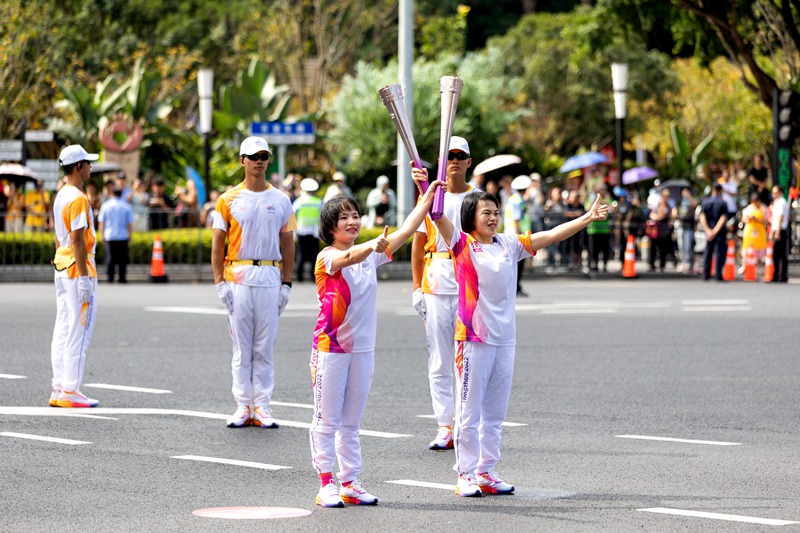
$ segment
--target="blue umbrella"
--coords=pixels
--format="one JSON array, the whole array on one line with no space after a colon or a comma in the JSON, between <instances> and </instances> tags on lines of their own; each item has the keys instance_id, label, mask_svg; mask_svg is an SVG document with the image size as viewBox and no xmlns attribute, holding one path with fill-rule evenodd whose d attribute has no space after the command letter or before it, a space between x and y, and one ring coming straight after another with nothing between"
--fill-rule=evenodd
<instances>
[{"instance_id":1,"label":"blue umbrella","mask_svg":"<svg viewBox=\"0 0 800 533\"><path fill-rule=\"evenodd\" d=\"M198 197L198 205L202 206L202 205L208 199L204 181L202 177L199 172L192 167L186 165L185 169L186 175L186 179L194 182Z\"/></svg>"},{"instance_id":2,"label":"blue umbrella","mask_svg":"<svg viewBox=\"0 0 800 533\"><path fill-rule=\"evenodd\" d=\"M602 154L597 152L587 152L570 157L561 167L559 172L564 173L580 169L602 163L608 163L608 158Z\"/></svg>"}]
</instances>

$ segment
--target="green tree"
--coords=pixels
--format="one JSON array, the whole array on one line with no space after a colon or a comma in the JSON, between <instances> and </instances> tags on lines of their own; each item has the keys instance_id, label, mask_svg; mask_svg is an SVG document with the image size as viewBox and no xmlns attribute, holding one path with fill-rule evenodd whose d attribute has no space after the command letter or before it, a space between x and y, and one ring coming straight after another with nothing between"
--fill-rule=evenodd
<instances>
[{"instance_id":1,"label":"green tree","mask_svg":"<svg viewBox=\"0 0 800 533\"><path fill-rule=\"evenodd\" d=\"M454 133L469 139L472 156L477 162L496 149L498 139L517 116L502 104L510 100L518 88L517 80L504 74L496 56L472 52L462 59L453 56L440 58L435 61L417 61L414 66L413 109L414 134L421 157L435 164L439 149L440 117L439 79L443 74L458 75L463 79L464 85L454 125ZM388 173L396 156L396 131L377 93L377 89L397 81L397 65L393 62L382 68L362 63L358 66L356 76L345 78L340 91L333 100L328 111L333 128L330 133L331 153L336 154L336 162L353 178L356 186L367 185L365 178L374 178L375 173Z\"/></svg>"}]
</instances>

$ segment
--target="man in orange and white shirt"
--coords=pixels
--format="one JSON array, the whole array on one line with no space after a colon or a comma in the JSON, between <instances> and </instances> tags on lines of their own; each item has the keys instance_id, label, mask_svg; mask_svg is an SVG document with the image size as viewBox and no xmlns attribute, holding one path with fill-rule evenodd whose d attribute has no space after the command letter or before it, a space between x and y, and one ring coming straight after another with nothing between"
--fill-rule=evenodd
<instances>
[{"instance_id":1,"label":"man in orange and white shirt","mask_svg":"<svg viewBox=\"0 0 800 533\"><path fill-rule=\"evenodd\" d=\"M95 407L99 402L82 394L80 388L83 378L86 352L92 337L97 305L97 276L95 258L96 235L94 225L94 214L83 191L84 182L89 178L93 161L100 157L96 154L90 154L79 145L71 145L62 150L59 160L64 170L66 183L56 196L53 209L56 245L56 254L54 259L57 312L51 348L51 359L53 371L52 388L49 405L60 407Z\"/></svg>"},{"instance_id":2,"label":"man in orange and white shirt","mask_svg":"<svg viewBox=\"0 0 800 533\"><path fill-rule=\"evenodd\" d=\"M455 352L454 336L458 307L458 287L455 279L453 260L446 242L442 238L430 218L426 217L424 224L419 227L412 242L412 255L413 305L424 322L428 349L428 375L433 411L439 427L435 438L429 445L429 449L439 451L453 448L453 424L455 413L454 387L457 381L454 368ZM472 163L468 142L462 137L452 136L449 147L448 160L440 163L447 166L447 179L444 200L444 213L460 231L460 212L463 198L475 189L466 183L466 172Z\"/></svg>"},{"instance_id":3,"label":"man in orange and white shirt","mask_svg":"<svg viewBox=\"0 0 800 533\"><path fill-rule=\"evenodd\" d=\"M247 137L240 146L240 162L244 171L244 179L241 184L224 193L218 201L213 215L212 264L218 296L227 309L233 346L232 367L232 392L238 408L227 422L227 427L236 428L251 425L270 428L278 426L268 409L274 386L273 352L279 316L289 301L295 252L293 233L297 226L289 197L266 182L265 174L272 154L267 141L259 137Z\"/></svg>"}]
</instances>

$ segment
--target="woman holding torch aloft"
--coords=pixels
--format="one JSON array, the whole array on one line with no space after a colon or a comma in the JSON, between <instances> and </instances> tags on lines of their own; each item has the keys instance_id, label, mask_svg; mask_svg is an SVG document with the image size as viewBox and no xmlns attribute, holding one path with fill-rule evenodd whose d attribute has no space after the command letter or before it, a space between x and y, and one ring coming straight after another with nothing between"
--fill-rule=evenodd
<instances>
[{"instance_id":1,"label":"woman holding torch aloft","mask_svg":"<svg viewBox=\"0 0 800 533\"><path fill-rule=\"evenodd\" d=\"M500 220L499 202L492 194L478 191L464 198L461 209L461 231L456 230L452 221L445 216L434 221L443 238L451 246L458 286L458 318L456 326L456 364L459 380L456 408L455 437L456 465L459 472L455 493L461 496L479 496L483 493L494 494L511 494L515 488L501 479L494 470L500 458L501 425L506 415L513 373L516 337L514 309L517 277L517 262L533 255L540 249L570 237L594 221L605 220L609 208L596 200L585 215L546 231L514 235L496 233ZM415 182L427 177L426 170L413 168Z\"/></svg>"}]
</instances>

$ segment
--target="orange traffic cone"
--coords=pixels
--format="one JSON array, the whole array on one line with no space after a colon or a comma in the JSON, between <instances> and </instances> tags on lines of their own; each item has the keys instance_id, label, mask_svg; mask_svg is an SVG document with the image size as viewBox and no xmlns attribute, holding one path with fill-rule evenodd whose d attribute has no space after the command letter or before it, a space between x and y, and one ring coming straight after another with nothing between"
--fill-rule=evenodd
<instances>
[{"instance_id":1,"label":"orange traffic cone","mask_svg":"<svg viewBox=\"0 0 800 533\"><path fill-rule=\"evenodd\" d=\"M153 250L152 255L150 277L150 281L156 283L165 283L169 280L166 274L165 275L163 252L163 246L160 234L155 234L154 239Z\"/></svg>"},{"instance_id":2,"label":"orange traffic cone","mask_svg":"<svg viewBox=\"0 0 800 533\"><path fill-rule=\"evenodd\" d=\"M622 274L624 278L635 278L637 277L635 265L636 258L635 243L634 235L629 235L627 241L624 257L623 269Z\"/></svg>"},{"instance_id":3,"label":"orange traffic cone","mask_svg":"<svg viewBox=\"0 0 800 533\"><path fill-rule=\"evenodd\" d=\"M774 274L773 251L773 243L769 241L766 255L764 273L764 282L769 282L773 280Z\"/></svg>"},{"instance_id":4,"label":"orange traffic cone","mask_svg":"<svg viewBox=\"0 0 800 533\"><path fill-rule=\"evenodd\" d=\"M755 253L753 248L749 247L746 252L745 261L745 267L743 280L747 281L756 281L757 277L756 272L756 266Z\"/></svg>"},{"instance_id":5,"label":"orange traffic cone","mask_svg":"<svg viewBox=\"0 0 800 533\"><path fill-rule=\"evenodd\" d=\"M728 281L735 280L736 275L735 270L735 244L733 239L729 239L728 244L726 259L723 271L723 280Z\"/></svg>"}]
</instances>

